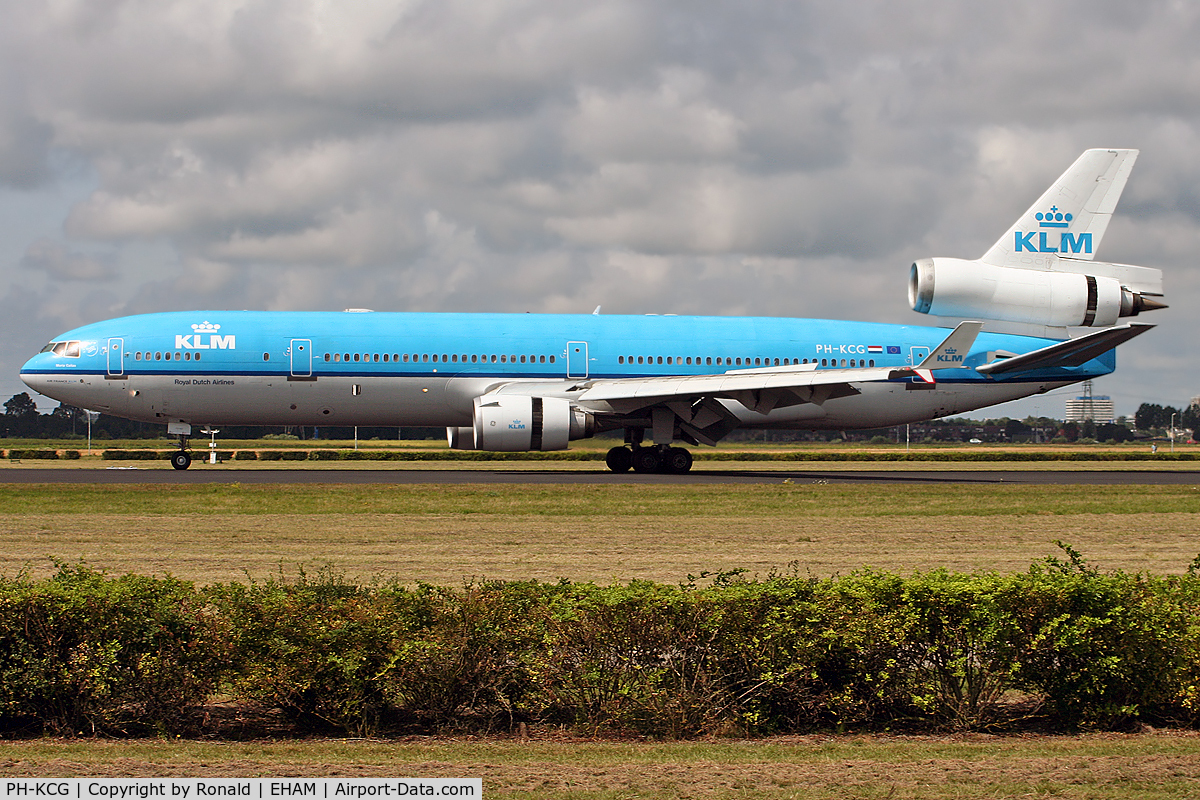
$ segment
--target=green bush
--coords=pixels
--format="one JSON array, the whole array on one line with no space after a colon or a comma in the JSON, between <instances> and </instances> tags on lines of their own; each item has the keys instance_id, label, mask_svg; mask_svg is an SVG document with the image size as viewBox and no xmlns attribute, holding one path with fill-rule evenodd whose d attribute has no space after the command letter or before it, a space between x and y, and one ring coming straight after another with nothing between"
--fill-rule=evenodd
<instances>
[{"instance_id":1,"label":"green bush","mask_svg":"<svg viewBox=\"0 0 1200 800\"><path fill-rule=\"evenodd\" d=\"M1019 574L934 572L907 577L868 571L828 580L779 575L751 582L734 573L716 575L709 586L671 586L638 581L625 585L519 582L476 582L460 588L356 585L332 574L217 586L200 591L175 579L113 578L82 568L65 568L49 580L0 579L0 726L58 733L140 734L181 729L189 708L219 689L227 702L282 712L297 733L334 731L362 736L402 730L506 731L519 722L557 724L585 734L608 731L660 737L859 729L976 730L1009 728L1032 721L1049 729L1124 728L1138 722L1194 725L1200 715L1200 558L1187 575L1167 578L1098 572L1064 544L1066 560L1048 559Z\"/></svg>"},{"instance_id":2,"label":"green bush","mask_svg":"<svg viewBox=\"0 0 1200 800\"><path fill-rule=\"evenodd\" d=\"M278 708L303 727L320 730L334 729L358 735L377 731L386 708L377 677L388 663L392 628L385 603L380 603L376 594L325 573L312 581L304 576L296 583L278 581L214 587L208 594L230 621L235 655L231 683L234 695L270 708Z\"/></svg>"},{"instance_id":3,"label":"green bush","mask_svg":"<svg viewBox=\"0 0 1200 800\"><path fill-rule=\"evenodd\" d=\"M259 456L256 451L248 450L240 450L235 453L234 458L236 460L245 460L249 461L258 460Z\"/></svg>"},{"instance_id":4,"label":"green bush","mask_svg":"<svg viewBox=\"0 0 1200 800\"><path fill-rule=\"evenodd\" d=\"M54 450L32 449L14 449L9 451L8 458L16 460L24 459L33 460L55 460L59 459L58 451Z\"/></svg>"},{"instance_id":5,"label":"green bush","mask_svg":"<svg viewBox=\"0 0 1200 800\"><path fill-rule=\"evenodd\" d=\"M163 733L179 727L184 709L205 699L213 690L224 663L222 620L211 613L188 582L131 575L113 578L87 568L62 566L53 578L34 582L22 576L0 580L0 726L28 726L58 735Z\"/></svg>"},{"instance_id":6,"label":"green bush","mask_svg":"<svg viewBox=\"0 0 1200 800\"><path fill-rule=\"evenodd\" d=\"M102 460L151 460L168 459L173 451L143 450L106 450L101 453Z\"/></svg>"}]
</instances>

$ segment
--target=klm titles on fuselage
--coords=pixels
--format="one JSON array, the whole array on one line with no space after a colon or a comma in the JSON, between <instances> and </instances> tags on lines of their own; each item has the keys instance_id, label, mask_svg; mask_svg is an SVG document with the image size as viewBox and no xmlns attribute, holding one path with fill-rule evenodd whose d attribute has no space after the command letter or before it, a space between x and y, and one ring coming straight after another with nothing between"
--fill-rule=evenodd
<instances>
[{"instance_id":1,"label":"klm titles on fuselage","mask_svg":"<svg viewBox=\"0 0 1200 800\"><path fill-rule=\"evenodd\" d=\"M1093 246L1091 233L1072 234L1066 231L1061 232L1057 247L1051 246L1053 232L1044 231L1015 232L1015 252L1091 254ZM1073 218L1071 213L1060 213L1057 206L1052 206L1048 213L1039 212L1035 215L1041 228L1063 229L1068 228ZM1037 238L1035 243L1034 237L1036 233Z\"/></svg>"},{"instance_id":2,"label":"klm titles on fuselage","mask_svg":"<svg viewBox=\"0 0 1200 800\"><path fill-rule=\"evenodd\" d=\"M207 320L201 323L192 325L193 334L175 336L175 350L188 349L202 350L207 349L236 349L235 335L221 335L217 334L222 325L210 323Z\"/></svg>"},{"instance_id":3,"label":"klm titles on fuselage","mask_svg":"<svg viewBox=\"0 0 1200 800\"><path fill-rule=\"evenodd\" d=\"M212 334L207 337L198 334L175 336L175 349L236 349L235 342L235 335L220 335Z\"/></svg>"}]
</instances>

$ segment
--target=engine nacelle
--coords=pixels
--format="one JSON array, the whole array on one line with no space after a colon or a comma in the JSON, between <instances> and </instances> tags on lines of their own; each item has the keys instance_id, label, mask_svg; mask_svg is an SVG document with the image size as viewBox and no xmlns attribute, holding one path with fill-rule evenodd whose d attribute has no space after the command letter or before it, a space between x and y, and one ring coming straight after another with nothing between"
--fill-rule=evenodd
<instances>
[{"instance_id":1,"label":"engine nacelle","mask_svg":"<svg viewBox=\"0 0 1200 800\"><path fill-rule=\"evenodd\" d=\"M448 444L452 449L500 452L546 451L567 449L569 441L594 436L595 423L593 414L574 406L566 399L508 395L493 395L474 399L474 427L447 427Z\"/></svg>"},{"instance_id":2,"label":"engine nacelle","mask_svg":"<svg viewBox=\"0 0 1200 800\"><path fill-rule=\"evenodd\" d=\"M1005 321L1057 327L1108 327L1116 324L1120 317L1134 316L1142 311L1163 307L1161 303L1129 289L1113 277L1065 271L1047 271L996 266L980 262L948 258L934 258L915 261L910 270L909 300L914 310L938 316Z\"/></svg>"}]
</instances>

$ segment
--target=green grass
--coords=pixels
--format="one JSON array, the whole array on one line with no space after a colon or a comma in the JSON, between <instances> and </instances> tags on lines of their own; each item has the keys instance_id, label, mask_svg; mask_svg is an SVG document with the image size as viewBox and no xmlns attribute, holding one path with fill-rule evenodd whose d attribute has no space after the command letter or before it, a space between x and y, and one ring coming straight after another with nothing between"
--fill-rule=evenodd
<instances>
[{"instance_id":1,"label":"green grass","mask_svg":"<svg viewBox=\"0 0 1200 800\"><path fill-rule=\"evenodd\" d=\"M485 798L738 798L744 800L775 798L908 798L916 800L952 798L1039 797L1151 800L1195 797L1200 784L1200 737L1188 733L1062 737L788 737L755 741L654 742L541 741L535 740L425 738L394 742L327 740L236 743L181 742L39 741L0 744L0 775L50 777L241 776L482 777Z\"/></svg>"},{"instance_id":2,"label":"green grass","mask_svg":"<svg viewBox=\"0 0 1200 800\"><path fill-rule=\"evenodd\" d=\"M708 518L781 517L872 518L898 516L1001 516L1089 514L1200 513L1200 486L1047 486L951 485L927 486L774 484L749 486L705 485L646 486L642 485L582 486L511 485L502 487L450 485L393 486L379 485L244 485L235 483L196 485L40 485L0 484L0 512L54 515L88 513L156 515L263 514L496 514L562 516L665 517L701 515Z\"/></svg>"}]
</instances>

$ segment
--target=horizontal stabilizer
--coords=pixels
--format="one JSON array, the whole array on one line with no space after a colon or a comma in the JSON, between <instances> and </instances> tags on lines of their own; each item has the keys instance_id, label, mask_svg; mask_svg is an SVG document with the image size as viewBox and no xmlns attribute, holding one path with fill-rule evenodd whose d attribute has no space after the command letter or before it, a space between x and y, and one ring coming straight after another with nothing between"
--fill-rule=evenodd
<instances>
[{"instance_id":1,"label":"horizontal stabilizer","mask_svg":"<svg viewBox=\"0 0 1200 800\"><path fill-rule=\"evenodd\" d=\"M1021 371L1062 367L1078 367L1156 326L1146 324L1133 324L1125 327L1106 329L1082 337L1061 342L1032 352L1009 358L998 360L976 368L977 372L989 375L998 375Z\"/></svg>"}]
</instances>

